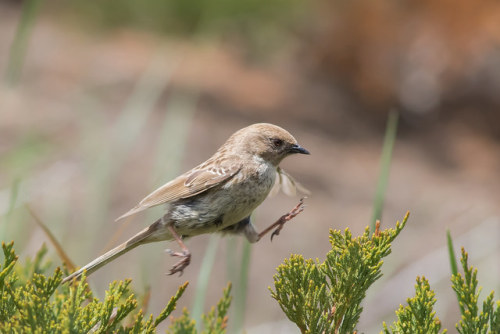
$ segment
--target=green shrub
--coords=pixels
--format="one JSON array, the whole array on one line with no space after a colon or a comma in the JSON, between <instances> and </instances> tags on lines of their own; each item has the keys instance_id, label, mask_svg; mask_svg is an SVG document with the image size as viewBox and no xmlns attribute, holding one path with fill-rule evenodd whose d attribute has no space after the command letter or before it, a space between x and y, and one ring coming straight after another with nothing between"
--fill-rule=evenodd
<instances>
[{"instance_id":1,"label":"green shrub","mask_svg":"<svg viewBox=\"0 0 500 334\"><path fill-rule=\"evenodd\" d=\"M384 329L383 333L387 334L391 333L426 334L438 334L441 327L441 324L439 320L435 315L433 308L436 301L434 292L430 288L428 281L423 276L422 278L418 277L415 287L416 291L416 296L412 298L407 299L408 306L405 307L400 304L400 307L396 312L398 319L391 327L389 330L384 322ZM446 333L445 329L442 333Z\"/></svg>"},{"instance_id":2,"label":"green shrub","mask_svg":"<svg viewBox=\"0 0 500 334\"><path fill-rule=\"evenodd\" d=\"M328 253L324 262L305 259L300 255L293 255L277 268L277 273L274 278L274 288L271 292L288 318L297 325L302 333L342 333L356 333L356 328L362 310L361 304L369 287L381 276L382 259L391 253L391 243L399 234L405 226L408 218L408 213L401 223L397 222L395 229L379 230L379 224L371 237L368 227L362 236L353 238L348 229L344 232L330 230L330 241L332 248ZM468 255L462 248L461 262L464 273L451 275L452 287L457 294L462 316L456 327L460 334L485 333L500 334L500 301L494 302L494 293L489 294L483 304L481 313L478 304L480 288L478 288L477 269L467 266ZM387 334L422 334L447 333L446 329L441 331L441 323L433 308L436 301L434 292L425 277L418 277L416 287L416 296L407 299L407 306L400 306L396 312L397 320L390 328L384 323L382 333Z\"/></svg>"},{"instance_id":3,"label":"green shrub","mask_svg":"<svg viewBox=\"0 0 500 334\"><path fill-rule=\"evenodd\" d=\"M452 276L452 287L457 294L459 305L462 311L461 319L456 326L458 332L462 334L471 333L500 333L500 300L494 303L494 292L491 292L483 303L482 310L480 313L479 310L478 301L481 288L478 288L477 273L477 269L468 266L468 255L462 247L461 263L464 273L463 275L459 273Z\"/></svg>"},{"instance_id":4,"label":"green shrub","mask_svg":"<svg viewBox=\"0 0 500 334\"><path fill-rule=\"evenodd\" d=\"M44 246L33 260L27 260L24 265L19 265L12 244L2 244L4 261L0 268L0 333L154 333L158 325L166 319L176 307L177 302L189 284L182 285L157 317L144 315L130 289L130 280L112 282L102 301L94 297L84 278L69 285L61 285L63 272L58 268L48 277L50 263L43 260L47 250ZM368 227L360 237L353 237L348 229L344 232L330 230L330 241L332 248L327 254L324 262L305 259L300 255L293 255L277 268L271 295L277 301L287 317L297 325L302 333L355 333L362 310L361 304L369 287L380 277L383 258L391 253L391 244L405 226L408 219L407 214L402 222L396 224L396 228L380 231L379 224L371 236ZM481 289L478 285L476 269L468 265L468 254L462 248L461 261L463 273L456 272L451 279L461 310L461 318L455 327L460 334L479 333L500 333L500 301L494 301L494 292L490 293L480 307L479 296ZM382 334L430 334L447 333L446 329L441 330L441 323L434 310L435 294L426 279L418 277L415 287L416 294L396 311L397 319L392 325L383 324ZM202 315L203 330L199 331L188 310L184 309L181 317L173 318L167 333L186 334L221 334L226 332L228 321L227 315L231 301L231 285L227 286L219 303L206 314Z\"/></svg>"},{"instance_id":5,"label":"green shrub","mask_svg":"<svg viewBox=\"0 0 500 334\"><path fill-rule=\"evenodd\" d=\"M390 244L406 225L408 214L401 224L397 222L396 229L389 229L382 231L377 230L371 236L368 227L362 236L354 238L348 229L343 233L335 230L330 230L330 242L333 247L322 264L311 259L306 260L300 255L294 255L277 268L278 273L274 277L275 289L272 293L272 297L276 299L287 316L292 321L298 326L302 333L350 333L354 331L362 310L361 303L365 296L367 290L381 275L382 258L391 253Z\"/></svg>"},{"instance_id":6,"label":"green shrub","mask_svg":"<svg viewBox=\"0 0 500 334\"><path fill-rule=\"evenodd\" d=\"M8 244L2 243L4 261L0 269L0 332L5 333L132 333L154 333L157 326L169 316L176 307L177 302L187 288L188 282L178 288L177 293L155 319L152 315L145 317L142 310L138 310L138 302L130 290L130 280L112 282L102 301L94 297L84 278L70 285L61 285L62 271L57 267L51 276L46 276L50 263L42 261L47 249L42 248L33 261L27 261L25 265L19 265L13 247L13 243ZM224 291L223 297L216 308L203 317L206 330L202 333L224 333L227 321L226 315L231 301L230 292L230 284ZM173 321L171 333L196 333L193 320L189 319L187 311L178 319ZM191 329L182 331L182 324L189 324Z\"/></svg>"}]
</instances>

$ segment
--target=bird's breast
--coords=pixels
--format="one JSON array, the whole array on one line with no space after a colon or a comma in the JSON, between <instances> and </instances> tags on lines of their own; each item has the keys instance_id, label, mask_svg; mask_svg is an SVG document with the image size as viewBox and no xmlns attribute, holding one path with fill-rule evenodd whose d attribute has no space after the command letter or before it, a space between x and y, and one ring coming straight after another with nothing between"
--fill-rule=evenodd
<instances>
[{"instance_id":1,"label":"bird's breast","mask_svg":"<svg viewBox=\"0 0 500 334\"><path fill-rule=\"evenodd\" d=\"M236 175L223 185L211 189L194 197L180 201L170 207L169 215L179 233L186 235L193 235L218 231L229 226L237 223L251 214L256 207L262 203L269 193L274 183L276 175L276 168L270 164L263 163L261 164L251 164L243 167Z\"/></svg>"},{"instance_id":2,"label":"bird's breast","mask_svg":"<svg viewBox=\"0 0 500 334\"><path fill-rule=\"evenodd\" d=\"M268 195L274 183L276 175L276 169L273 165L265 163L253 165L244 167L237 175L221 188L221 192L225 198L225 215L224 224L228 226L238 222L252 213L255 208L263 202Z\"/></svg>"}]
</instances>

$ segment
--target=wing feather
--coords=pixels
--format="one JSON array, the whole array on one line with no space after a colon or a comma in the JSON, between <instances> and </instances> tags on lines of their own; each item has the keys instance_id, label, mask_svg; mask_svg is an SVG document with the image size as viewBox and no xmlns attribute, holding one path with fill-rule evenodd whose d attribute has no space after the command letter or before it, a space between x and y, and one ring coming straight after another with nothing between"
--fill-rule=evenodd
<instances>
[{"instance_id":1,"label":"wing feather","mask_svg":"<svg viewBox=\"0 0 500 334\"><path fill-rule=\"evenodd\" d=\"M241 165L234 165L226 167L213 167L213 165L205 163L180 176L157 189L147 196L135 207L123 215L116 219L117 221L129 216L158 205L197 195L211 188L226 182L238 173L241 169Z\"/></svg>"},{"instance_id":2,"label":"wing feather","mask_svg":"<svg viewBox=\"0 0 500 334\"><path fill-rule=\"evenodd\" d=\"M281 190L288 196L295 196L297 192L298 192L304 195L310 195L310 191L303 186L297 181L288 173L279 166L276 171L276 175L275 182L268 196L273 197Z\"/></svg>"}]
</instances>

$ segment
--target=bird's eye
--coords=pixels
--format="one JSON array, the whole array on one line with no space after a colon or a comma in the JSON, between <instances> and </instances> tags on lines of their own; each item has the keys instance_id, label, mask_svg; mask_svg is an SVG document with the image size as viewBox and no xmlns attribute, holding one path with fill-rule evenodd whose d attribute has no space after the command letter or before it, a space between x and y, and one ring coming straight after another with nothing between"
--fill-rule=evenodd
<instances>
[{"instance_id":1,"label":"bird's eye","mask_svg":"<svg viewBox=\"0 0 500 334\"><path fill-rule=\"evenodd\" d=\"M275 148L280 148L283 144L284 143L282 139L277 138L273 138L275 139L272 139L272 143Z\"/></svg>"}]
</instances>

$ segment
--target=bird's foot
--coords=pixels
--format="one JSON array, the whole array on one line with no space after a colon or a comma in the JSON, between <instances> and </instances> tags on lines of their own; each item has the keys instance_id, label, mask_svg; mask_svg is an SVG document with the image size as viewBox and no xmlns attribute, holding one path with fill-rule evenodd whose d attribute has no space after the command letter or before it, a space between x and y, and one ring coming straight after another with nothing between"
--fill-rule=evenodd
<instances>
[{"instance_id":1,"label":"bird's foot","mask_svg":"<svg viewBox=\"0 0 500 334\"><path fill-rule=\"evenodd\" d=\"M169 255L182 258L182 259L175 264L173 266L170 270L168 274L168 275L172 275L178 272L180 273L179 277L183 274L183 270L190 264L191 258L191 253L187 250L185 250L181 252L175 252L169 249L165 250Z\"/></svg>"},{"instance_id":2,"label":"bird's foot","mask_svg":"<svg viewBox=\"0 0 500 334\"><path fill-rule=\"evenodd\" d=\"M304 202L305 197L302 197L299 202L291 211L284 215L279 218L277 222L272 225L277 226L275 230L272 233L270 238L272 242L274 236L278 236L284 225L284 224L292 219L303 211L305 207Z\"/></svg>"}]
</instances>

